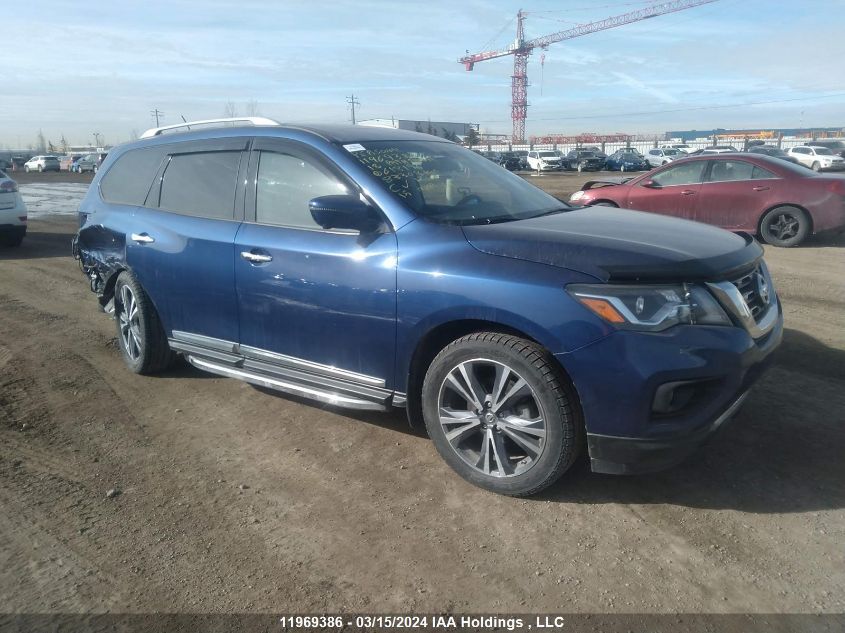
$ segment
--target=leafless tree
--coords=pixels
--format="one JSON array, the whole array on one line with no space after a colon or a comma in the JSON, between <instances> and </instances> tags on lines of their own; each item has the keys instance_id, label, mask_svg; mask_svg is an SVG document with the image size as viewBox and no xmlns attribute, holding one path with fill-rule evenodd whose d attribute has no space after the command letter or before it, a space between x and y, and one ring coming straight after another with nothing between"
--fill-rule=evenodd
<instances>
[{"instance_id":1,"label":"leafless tree","mask_svg":"<svg viewBox=\"0 0 845 633\"><path fill-rule=\"evenodd\" d=\"M260 116L259 105L258 100L251 100L246 103L246 115L251 117L254 116Z\"/></svg>"},{"instance_id":2,"label":"leafless tree","mask_svg":"<svg viewBox=\"0 0 845 633\"><path fill-rule=\"evenodd\" d=\"M228 101L224 107L224 116L228 118L232 118L237 117L237 109L235 103L232 101Z\"/></svg>"}]
</instances>

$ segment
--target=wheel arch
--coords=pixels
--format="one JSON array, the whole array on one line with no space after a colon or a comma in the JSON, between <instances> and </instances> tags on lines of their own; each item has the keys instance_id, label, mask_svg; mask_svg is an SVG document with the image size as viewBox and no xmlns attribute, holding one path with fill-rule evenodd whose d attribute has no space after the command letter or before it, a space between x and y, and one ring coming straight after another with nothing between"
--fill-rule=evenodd
<instances>
[{"instance_id":1,"label":"wheel arch","mask_svg":"<svg viewBox=\"0 0 845 633\"><path fill-rule=\"evenodd\" d=\"M601 198L603 199L598 199L590 202L587 206L599 206L603 205L608 206L619 208L619 204L613 200L607 199Z\"/></svg>"},{"instance_id":2,"label":"wheel arch","mask_svg":"<svg viewBox=\"0 0 845 633\"><path fill-rule=\"evenodd\" d=\"M406 413L410 427L417 429L425 429L422 411L421 393L423 381L428 367L440 351L454 340L476 332L495 332L523 338L537 345L548 354L549 361L553 364L564 387L571 393L573 409L579 421L583 424L580 400L573 382L568 373L555 355L551 353L543 343L521 329L499 322L475 318L467 318L443 322L431 328L422 335L417 342L410 359L407 378Z\"/></svg>"},{"instance_id":3,"label":"wheel arch","mask_svg":"<svg viewBox=\"0 0 845 633\"><path fill-rule=\"evenodd\" d=\"M815 231L813 215L807 208L800 204L789 202L779 202L768 207L762 211L756 222L756 235L761 238L762 232L762 219L772 210L782 207L793 207L802 211L807 217L810 224L809 235L814 235Z\"/></svg>"}]
</instances>

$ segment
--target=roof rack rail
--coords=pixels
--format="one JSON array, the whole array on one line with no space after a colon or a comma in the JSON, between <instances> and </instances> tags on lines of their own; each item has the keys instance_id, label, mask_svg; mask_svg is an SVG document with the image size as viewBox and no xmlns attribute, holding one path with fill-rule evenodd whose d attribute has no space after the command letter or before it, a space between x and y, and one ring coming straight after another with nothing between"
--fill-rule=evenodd
<instances>
[{"instance_id":1,"label":"roof rack rail","mask_svg":"<svg viewBox=\"0 0 845 633\"><path fill-rule=\"evenodd\" d=\"M149 138L157 136L165 132L184 128L190 130L192 126L212 127L218 124L233 123L242 123L255 126L276 126L281 125L277 121L263 117L233 117L229 118L223 118L193 121L147 129L139 138Z\"/></svg>"}]
</instances>

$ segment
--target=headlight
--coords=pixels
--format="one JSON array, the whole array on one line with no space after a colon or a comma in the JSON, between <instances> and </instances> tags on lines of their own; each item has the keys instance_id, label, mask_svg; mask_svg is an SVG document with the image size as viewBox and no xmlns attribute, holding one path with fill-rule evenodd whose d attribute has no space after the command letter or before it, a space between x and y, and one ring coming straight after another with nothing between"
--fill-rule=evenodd
<instances>
[{"instance_id":1,"label":"headlight","mask_svg":"<svg viewBox=\"0 0 845 633\"><path fill-rule=\"evenodd\" d=\"M619 329L650 331L661 331L678 324L732 325L731 320L711 294L703 287L695 285L650 285L644 286L622 285L579 285L567 285L567 291L584 306Z\"/></svg>"},{"instance_id":2,"label":"headlight","mask_svg":"<svg viewBox=\"0 0 845 633\"><path fill-rule=\"evenodd\" d=\"M570 201L576 201L580 199L584 196L585 192L583 190L579 190L574 193L570 196Z\"/></svg>"}]
</instances>

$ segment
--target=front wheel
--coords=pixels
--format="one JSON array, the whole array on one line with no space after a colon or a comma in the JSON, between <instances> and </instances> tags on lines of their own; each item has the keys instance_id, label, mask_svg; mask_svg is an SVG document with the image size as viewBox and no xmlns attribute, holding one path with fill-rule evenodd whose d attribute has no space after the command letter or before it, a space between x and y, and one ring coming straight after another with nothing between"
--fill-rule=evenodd
<instances>
[{"instance_id":1,"label":"front wheel","mask_svg":"<svg viewBox=\"0 0 845 633\"><path fill-rule=\"evenodd\" d=\"M802 209L792 206L781 206L767 212L760 221L760 233L765 242L774 246L785 247L791 247L796 246L805 240L810 231L810 219Z\"/></svg>"},{"instance_id":2,"label":"front wheel","mask_svg":"<svg viewBox=\"0 0 845 633\"><path fill-rule=\"evenodd\" d=\"M555 482L573 464L580 450L582 428L573 411L574 402L550 356L534 343L515 336L492 332L481 332L465 336L451 343L438 354L426 373L422 393L423 412L427 430L440 455L461 477L478 486L497 493L514 496L524 496L537 493Z\"/></svg>"},{"instance_id":3,"label":"front wheel","mask_svg":"<svg viewBox=\"0 0 845 633\"><path fill-rule=\"evenodd\" d=\"M819 162L815 161L816 162L813 162L811 167L813 171L818 172L821 170L821 166Z\"/></svg>"},{"instance_id":4,"label":"front wheel","mask_svg":"<svg viewBox=\"0 0 845 633\"><path fill-rule=\"evenodd\" d=\"M166 369L172 359L172 353L156 310L148 296L133 275L128 270L119 274L115 287L114 304L119 346L126 364L135 374L154 374Z\"/></svg>"}]
</instances>

